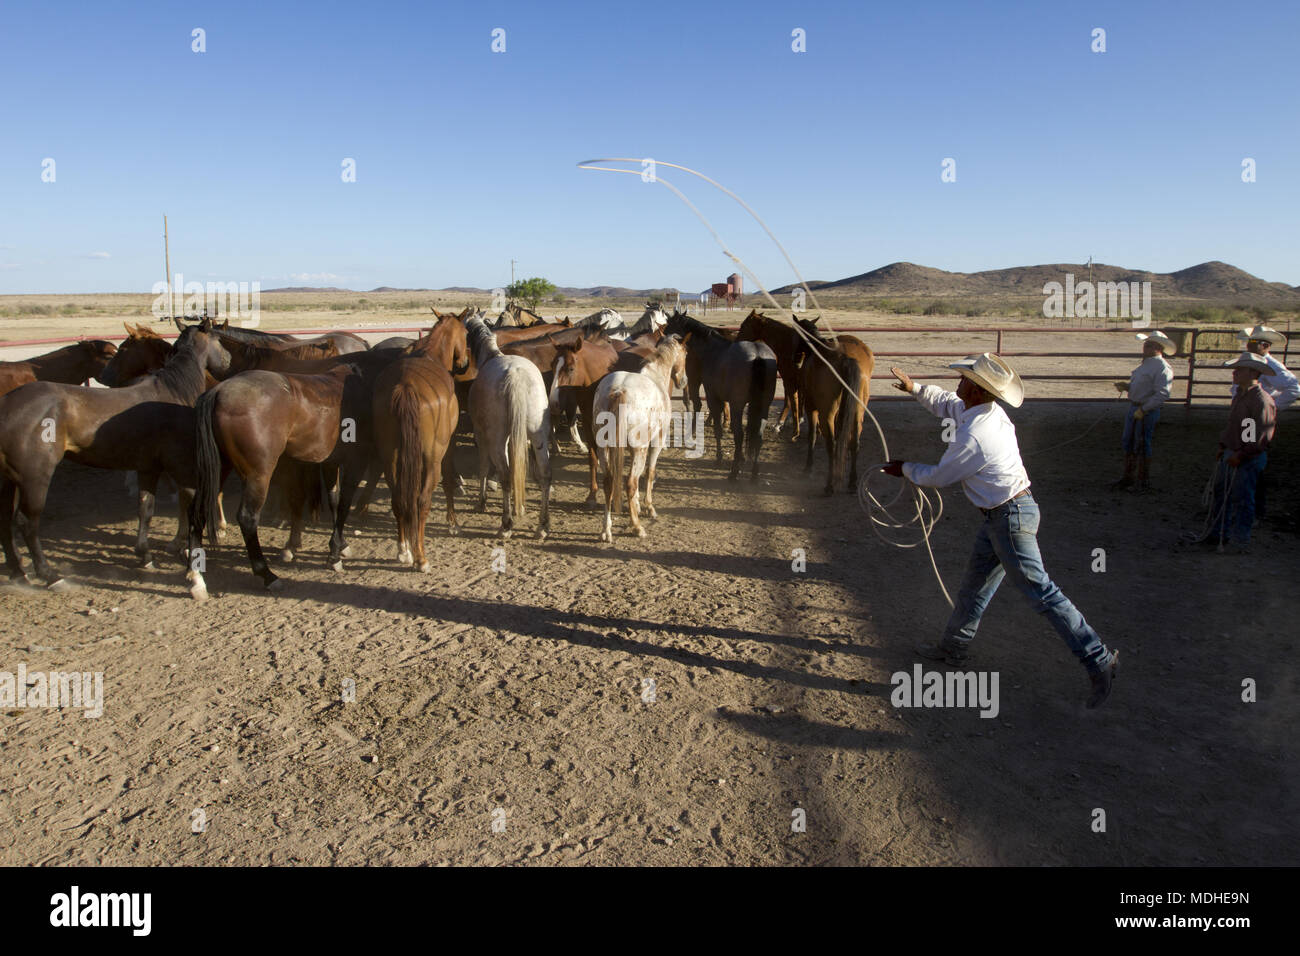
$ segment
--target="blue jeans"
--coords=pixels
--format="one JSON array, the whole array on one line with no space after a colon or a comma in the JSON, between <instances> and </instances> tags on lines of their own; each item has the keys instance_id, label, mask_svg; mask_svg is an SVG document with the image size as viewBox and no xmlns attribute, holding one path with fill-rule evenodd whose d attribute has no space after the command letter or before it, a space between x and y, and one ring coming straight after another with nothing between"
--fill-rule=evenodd
<instances>
[{"instance_id":1,"label":"blue jeans","mask_svg":"<svg viewBox=\"0 0 1300 956\"><path fill-rule=\"evenodd\" d=\"M1227 515L1213 526L1211 540L1218 540L1221 527L1224 536L1229 542L1240 545L1246 545L1250 542L1251 529L1255 519L1257 486L1267 462L1267 453L1263 452L1242 462L1235 470L1227 465L1228 452L1225 456L1217 465L1214 495L1211 514L1217 516L1222 507L1225 490L1228 496Z\"/></svg>"},{"instance_id":2,"label":"blue jeans","mask_svg":"<svg viewBox=\"0 0 1300 956\"><path fill-rule=\"evenodd\" d=\"M1135 405L1130 404L1125 420L1122 441L1124 452L1128 454L1140 454L1148 457L1152 457L1152 438L1155 427L1160 417L1160 412L1159 408L1145 414L1140 424L1134 418ZM1135 437L1134 431L1140 427L1140 448L1134 446Z\"/></svg>"},{"instance_id":3,"label":"blue jeans","mask_svg":"<svg viewBox=\"0 0 1300 956\"><path fill-rule=\"evenodd\" d=\"M951 616L945 628L945 640L967 645L973 639L983 614L1005 576L1028 598L1035 611L1045 616L1075 655L1090 672L1099 672L1111 664L1112 654L1077 609L1052 581L1045 570L1036 540L1040 518L1039 507L1030 494L1026 494L989 511L977 535L972 555Z\"/></svg>"}]
</instances>

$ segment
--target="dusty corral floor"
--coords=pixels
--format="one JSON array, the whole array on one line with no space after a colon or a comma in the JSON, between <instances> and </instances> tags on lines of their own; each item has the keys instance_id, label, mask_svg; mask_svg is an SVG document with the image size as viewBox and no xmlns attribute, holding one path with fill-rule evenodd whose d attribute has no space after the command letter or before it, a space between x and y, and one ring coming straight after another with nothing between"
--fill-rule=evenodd
<instances>
[{"instance_id":1,"label":"dusty corral floor","mask_svg":"<svg viewBox=\"0 0 1300 956\"><path fill-rule=\"evenodd\" d=\"M660 516L643 541L619 527L614 547L598 542L599 517L584 510L585 463L561 458L552 539L505 542L505 571L492 570L499 511L476 515L459 499L463 535L450 539L437 508L430 532L432 572L424 576L396 564L386 489L359 528L345 573L325 567L325 533L313 530L280 595L265 594L250 573L234 528L209 558L210 602L191 601L174 558L152 573L132 569L134 510L119 476L65 464L56 477L43 529L50 557L81 586L68 595L6 588L0 595L0 669L104 671L104 716L91 720L74 711L7 710L0 725L0 863L235 864L499 864L1294 864L1297 801L1295 581L1300 541L1287 525L1261 523L1252 555L1234 557L1175 547L1179 531L1192 527L1223 411L1169 409L1158 431L1157 493L1140 497L1105 490L1116 474L1120 407L1028 406L1013 413L1043 516L1040 539L1048 569L1122 658L1122 673L1104 710L1085 711L1086 676L1057 637L1010 588L996 597L976 643L975 667L1000 674L1000 713L892 707L890 675L913 668L912 643L938 634L947 612L922 550L892 550L871 535L853 497L822 497L823 454L810 480L787 442L768 442L761 481L730 483L712 460L665 453L656 492ZM936 421L904 402L877 409L898 456L935 461L943 450ZM934 539L948 587L956 588L980 514L953 488ZM1299 512L1300 451L1285 450L1272 466L1274 512ZM174 505L161 504L153 538L158 549L172 533ZM1243 679L1258 681L1258 703L1242 702ZM794 548L806 549L807 572L791 571ZM288 532L269 528L263 542L278 549ZM1106 572L1092 572L1094 548L1105 548ZM473 474L472 448L460 446L461 470ZM806 832L791 832L796 808L806 810ZM869 433L861 462L881 458ZM1094 832L1095 808L1105 810L1106 832ZM342 701L344 680L355 680L355 701ZM532 489L526 533L537 526Z\"/></svg>"}]
</instances>

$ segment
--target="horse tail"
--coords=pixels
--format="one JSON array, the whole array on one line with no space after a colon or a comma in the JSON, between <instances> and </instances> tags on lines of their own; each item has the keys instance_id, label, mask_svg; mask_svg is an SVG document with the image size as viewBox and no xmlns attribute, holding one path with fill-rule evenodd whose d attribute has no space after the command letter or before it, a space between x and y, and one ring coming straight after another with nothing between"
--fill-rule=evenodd
<instances>
[{"instance_id":1,"label":"horse tail","mask_svg":"<svg viewBox=\"0 0 1300 956\"><path fill-rule=\"evenodd\" d=\"M848 468L852 434L852 428L861 420L857 413L858 401L861 397L863 379L861 367L856 359L849 357L839 364L843 367L846 387L841 397L834 433L834 439L837 443L836 454L837 468L841 477L848 481L849 473Z\"/></svg>"},{"instance_id":2,"label":"horse tail","mask_svg":"<svg viewBox=\"0 0 1300 956\"><path fill-rule=\"evenodd\" d=\"M508 441L507 448L509 475L513 498L514 515L520 517L525 515L526 480L530 443L528 423L528 402L524 388L525 382L512 375L508 380L506 396L508 407Z\"/></svg>"},{"instance_id":3,"label":"horse tail","mask_svg":"<svg viewBox=\"0 0 1300 956\"><path fill-rule=\"evenodd\" d=\"M216 532L220 525L220 513L218 503L218 496L221 490L221 454L214 435L213 413L217 391L207 391L200 396L195 404L196 420L195 432L197 460L197 479L195 492L190 511L191 532L197 536L197 543L202 543L205 526L209 531L209 543L216 545Z\"/></svg>"},{"instance_id":4,"label":"horse tail","mask_svg":"<svg viewBox=\"0 0 1300 956\"><path fill-rule=\"evenodd\" d=\"M421 405L414 391L409 385L399 384L393 391L390 401L390 410L397 426L394 485L392 489L395 510L400 509L402 538L413 551L420 497L425 478L425 461L420 433Z\"/></svg>"}]
</instances>

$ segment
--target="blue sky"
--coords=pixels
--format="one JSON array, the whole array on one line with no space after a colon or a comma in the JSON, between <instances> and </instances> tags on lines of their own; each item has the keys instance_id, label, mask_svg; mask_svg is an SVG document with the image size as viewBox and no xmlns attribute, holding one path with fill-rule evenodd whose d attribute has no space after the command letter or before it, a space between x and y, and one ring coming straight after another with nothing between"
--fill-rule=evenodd
<instances>
[{"instance_id":1,"label":"blue sky","mask_svg":"<svg viewBox=\"0 0 1300 956\"><path fill-rule=\"evenodd\" d=\"M704 228L668 190L634 177L578 170L575 163L596 156L644 156L693 166L735 190L763 215L808 279L837 279L901 259L957 271L1087 259L1163 272L1218 258L1272 281L1300 284L1296 237L1300 195L1300 4L1116 3L605 3L9 3L0 8L0 293L145 291L162 278L161 214L169 215L173 271L192 279L371 288L504 285L514 257L521 276L541 275L563 285L703 288L734 270ZM794 278L770 243L736 206L701 182L659 170L698 204L726 240L770 288ZM1090 51L1092 28L1106 29L1106 53ZM940 182L943 158L956 159L957 182ZM1257 161L1257 182L1241 182L1242 158ZM192 52L192 29L206 30L206 53ZM792 52L792 29L806 30L806 53ZM356 160L356 183L340 180L343 159ZM505 29L506 52L492 53L492 29ZM55 183L41 182L43 159L55 159Z\"/></svg>"}]
</instances>

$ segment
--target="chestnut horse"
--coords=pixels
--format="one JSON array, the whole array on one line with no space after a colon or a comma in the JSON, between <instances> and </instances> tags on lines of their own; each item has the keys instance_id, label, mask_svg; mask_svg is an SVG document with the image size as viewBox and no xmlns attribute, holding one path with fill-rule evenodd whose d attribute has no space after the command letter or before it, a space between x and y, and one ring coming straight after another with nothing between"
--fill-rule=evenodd
<instances>
[{"instance_id":1,"label":"chestnut horse","mask_svg":"<svg viewBox=\"0 0 1300 956\"><path fill-rule=\"evenodd\" d=\"M681 312L675 312L664 329L669 334L686 335L687 361L685 368L690 391L691 358L694 358L714 427L717 461L722 462L723 406L730 411L730 424L734 442L734 456L729 475L730 480L736 480L746 453L752 457L751 479L757 479L763 427L769 414L776 387L777 363L772 350L762 342L734 341L719 331ZM743 424L746 407L749 411L748 428ZM694 401L695 411L699 409L698 396Z\"/></svg>"},{"instance_id":2,"label":"chestnut horse","mask_svg":"<svg viewBox=\"0 0 1300 956\"><path fill-rule=\"evenodd\" d=\"M468 367L466 327L458 317L444 317L402 357L383 369L376 378L372 401L372 409L377 452L392 492L392 507L398 531L398 560L426 573L429 568L423 538L433 494L440 474L446 499L449 534L457 534L454 501L457 479L453 454L448 454L460 413L452 375Z\"/></svg>"},{"instance_id":3,"label":"chestnut horse","mask_svg":"<svg viewBox=\"0 0 1300 956\"><path fill-rule=\"evenodd\" d=\"M856 495L858 482L857 457L865 405L869 399L871 375L874 369L874 355L871 349L854 336L842 335L834 344L824 338L817 327L820 316L813 320L795 319L811 341L800 340L799 354L803 361L803 386L808 427L808 450L805 471L812 469L814 437L820 430L826 445L828 457L828 474L824 494L831 495L849 465L847 492ZM846 396L841 379L862 404ZM814 348L824 358L824 362L811 352Z\"/></svg>"},{"instance_id":4,"label":"chestnut horse","mask_svg":"<svg viewBox=\"0 0 1300 956\"><path fill-rule=\"evenodd\" d=\"M370 400L374 379L383 368L402 355L398 350L360 352L310 364L324 367L319 374L286 373L257 370L234 375L203 395L196 404L196 440L198 456L198 482L190 513L190 554L194 555L207 525L215 526L217 494L232 467L244 483L238 518L252 569L270 591L279 589L283 583L269 568L258 537L258 522L272 476L282 458L340 468L338 499L330 542L330 563L334 570L342 572L343 532L353 495L374 450ZM207 598L202 563L192 558L188 577L193 598ZM319 473L322 493L327 480L323 468Z\"/></svg>"},{"instance_id":5,"label":"chestnut horse","mask_svg":"<svg viewBox=\"0 0 1300 956\"><path fill-rule=\"evenodd\" d=\"M764 341L775 354L783 386L784 402L776 427L778 432L788 418L793 426L792 441L797 441L802 421L801 412L799 349L802 343L799 334L791 327L753 309L741 324L738 334L739 341Z\"/></svg>"},{"instance_id":6,"label":"chestnut horse","mask_svg":"<svg viewBox=\"0 0 1300 956\"><path fill-rule=\"evenodd\" d=\"M92 467L139 470L160 459L150 449L167 439L156 418L132 410L147 403L192 405L205 388L204 372L223 373L230 359L214 335L193 327L182 334L165 366L129 387L100 389L45 382L30 383L0 398L0 535L11 580L26 579L14 542L15 494L18 499L18 519L38 577L54 588L61 582L45 558L39 538L39 526L53 472L65 457ZM152 513L152 491L141 481L141 520L145 525L145 494ZM174 475L184 487L186 475ZM142 559L147 560L147 538Z\"/></svg>"},{"instance_id":7,"label":"chestnut horse","mask_svg":"<svg viewBox=\"0 0 1300 956\"><path fill-rule=\"evenodd\" d=\"M23 385L34 381L44 381L77 385L97 377L118 350L113 343L103 340L83 340L74 344L22 361L0 362L0 396Z\"/></svg>"}]
</instances>

